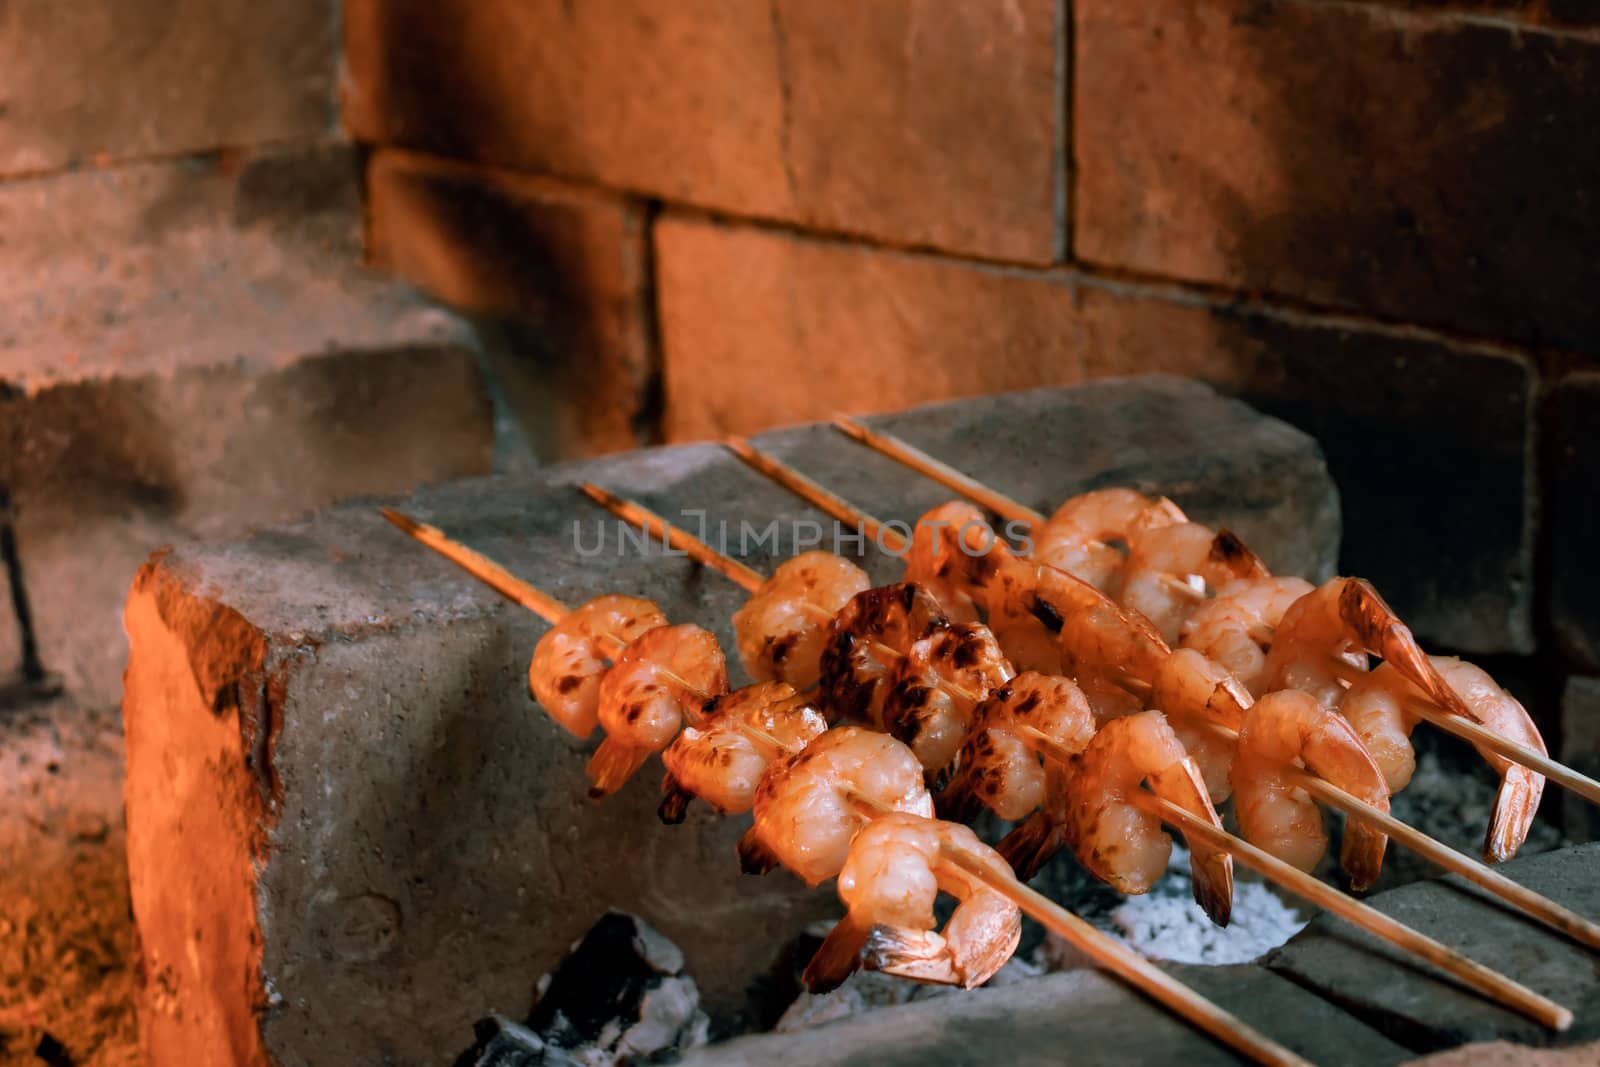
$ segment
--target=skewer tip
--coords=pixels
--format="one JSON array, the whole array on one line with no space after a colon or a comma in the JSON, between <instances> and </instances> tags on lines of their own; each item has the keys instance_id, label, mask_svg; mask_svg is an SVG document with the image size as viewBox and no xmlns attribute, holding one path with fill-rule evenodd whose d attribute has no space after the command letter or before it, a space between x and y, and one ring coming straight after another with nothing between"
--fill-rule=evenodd
<instances>
[{"instance_id":1,"label":"skewer tip","mask_svg":"<svg viewBox=\"0 0 1600 1067\"><path fill-rule=\"evenodd\" d=\"M609 509L614 506L620 506L623 502L614 494L592 483L586 481L578 483L579 490L587 497L598 504Z\"/></svg>"},{"instance_id":2,"label":"skewer tip","mask_svg":"<svg viewBox=\"0 0 1600 1067\"><path fill-rule=\"evenodd\" d=\"M380 506L378 510L381 516L407 534L415 538L419 536L426 528L422 523L392 508L385 506Z\"/></svg>"}]
</instances>

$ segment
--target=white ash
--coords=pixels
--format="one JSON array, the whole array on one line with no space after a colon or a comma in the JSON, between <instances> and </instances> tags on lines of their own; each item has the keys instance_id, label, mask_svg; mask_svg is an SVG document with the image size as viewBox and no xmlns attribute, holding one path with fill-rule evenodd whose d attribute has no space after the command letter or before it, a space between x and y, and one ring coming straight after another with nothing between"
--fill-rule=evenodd
<instances>
[{"instance_id":1,"label":"white ash","mask_svg":"<svg viewBox=\"0 0 1600 1067\"><path fill-rule=\"evenodd\" d=\"M1236 881L1229 926L1219 928L1193 900L1188 850L1175 845L1168 873L1146 894L1128 897L1104 917L1090 917L1095 924L1149 958L1178 962L1217 965L1250 962L1279 946L1304 927L1307 921L1264 884L1252 881Z\"/></svg>"}]
</instances>

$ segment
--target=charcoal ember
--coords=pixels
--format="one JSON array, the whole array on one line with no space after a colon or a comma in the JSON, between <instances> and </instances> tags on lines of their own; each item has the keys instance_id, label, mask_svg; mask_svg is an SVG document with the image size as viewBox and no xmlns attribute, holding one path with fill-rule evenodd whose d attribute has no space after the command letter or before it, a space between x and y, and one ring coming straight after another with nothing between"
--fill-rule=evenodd
<instances>
[{"instance_id":1,"label":"charcoal ember","mask_svg":"<svg viewBox=\"0 0 1600 1067\"><path fill-rule=\"evenodd\" d=\"M528 1027L496 1014L480 1020L474 1027L475 1040L473 1045L456 1060L454 1067L577 1067L577 1062L561 1050L551 1047L537 1034Z\"/></svg>"},{"instance_id":2,"label":"charcoal ember","mask_svg":"<svg viewBox=\"0 0 1600 1067\"><path fill-rule=\"evenodd\" d=\"M588 1067L608 1067L612 1064L665 1058L706 1042L708 1018L699 1008L699 992L692 978L684 973L684 957L676 945L636 916L611 910L594 926L548 980L528 1024L549 1046L572 1053L572 1058Z\"/></svg>"}]
</instances>

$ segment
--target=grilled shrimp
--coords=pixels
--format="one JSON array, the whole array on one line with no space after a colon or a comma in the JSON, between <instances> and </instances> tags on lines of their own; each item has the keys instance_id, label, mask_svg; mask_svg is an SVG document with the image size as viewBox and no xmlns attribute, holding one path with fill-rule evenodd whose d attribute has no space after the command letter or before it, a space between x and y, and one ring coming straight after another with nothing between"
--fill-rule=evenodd
<instances>
[{"instance_id":1,"label":"grilled shrimp","mask_svg":"<svg viewBox=\"0 0 1600 1067\"><path fill-rule=\"evenodd\" d=\"M1039 733L1053 742L1053 748L1075 754L1081 752L1095 734L1096 722L1088 700L1079 687L1067 678L1025 671L989 695L974 711L971 729L961 749L956 773L936 798L943 817L968 822L985 806L1001 819L1015 821L1025 818L1045 801L1049 760L1040 752Z\"/></svg>"},{"instance_id":2,"label":"grilled shrimp","mask_svg":"<svg viewBox=\"0 0 1600 1067\"><path fill-rule=\"evenodd\" d=\"M1334 578L1298 600L1286 611L1274 637L1265 668L1267 690L1296 689L1311 693L1324 705L1337 706L1345 691L1339 677L1354 670L1366 670L1368 654L1380 656L1423 690L1427 697L1446 711L1477 721L1460 696L1446 684L1406 627L1367 581L1353 578Z\"/></svg>"},{"instance_id":3,"label":"grilled shrimp","mask_svg":"<svg viewBox=\"0 0 1600 1067\"><path fill-rule=\"evenodd\" d=\"M1409 735L1417 719L1407 713L1406 704L1428 698L1392 664L1387 662L1358 682L1346 693L1339 709L1359 734L1381 770L1392 793L1406 787L1414 770L1415 758ZM1477 666L1453 657L1431 657L1431 664L1488 729L1540 753L1547 752L1543 739L1523 706ZM1502 777L1484 846L1485 860L1498 863L1512 857L1521 846L1543 794L1544 776L1481 747L1478 752Z\"/></svg>"},{"instance_id":4,"label":"grilled shrimp","mask_svg":"<svg viewBox=\"0 0 1600 1067\"><path fill-rule=\"evenodd\" d=\"M811 993L834 988L859 966L922 982L973 988L988 980L1013 954L1021 937L1020 911L1014 904L949 858L951 851L959 852L1008 880L1011 876L1003 861L965 826L901 813L876 817L856 835L838 878L838 892L849 912L830 933L808 965L803 978ZM942 931L935 931L934 902L941 890L959 901Z\"/></svg>"},{"instance_id":5,"label":"grilled shrimp","mask_svg":"<svg viewBox=\"0 0 1600 1067\"><path fill-rule=\"evenodd\" d=\"M1116 600L1125 607L1138 611L1151 621L1169 644L1177 644L1182 626L1208 594L1235 580L1266 578L1269 573L1262 561L1229 531L1215 531L1199 523L1183 522L1136 530L1129 538L1129 552Z\"/></svg>"},{"instance_id":6,"label":"grilled shrimp","mask_svg":"<svg viewBox=\"0 0 1600 1067\"><path fill-rule=\"evenodd\" d=\"M604 595L588 601L559 620L537 643L529 668L530 694L558 724L579 738L588 738L597 723L601 680L607 670L607 660L645 632L667 624L667 618L651 600L619 595Z\"/></svg>"},{"instance_id":7,"label":"grilled shrimp","mask_svg":"<svg viewBox=\"0 0 1600 1067\"><path fill-rule=\"evenodd\" d=\"M1212 803L1219 804L1226 800L1230 791L1230 773L1235 751L1234 742L1209 728L1211 722L1236 731L1253 699L1227 670L1194 650L1181 649L1172 652L1157 669L1148 703L1149 707L1164 712L1184 747L1201 771Z\"/></svg>"},{"instance_id":8,"label":"grilled shrimp","mask_svg":"<svg viewBox=\"0 0 1600 1067\"><path fill-rule=\"evenodd\" d=\"M913 584L901 583L867 590L852 597L829 624L820 662L821 702L833 720L844 718L881 728L883 704L888 692L888 679L912 644L948 620L940 606L928 592Z\"/></svg>"},{"instance_id":9,"label":"grilled shrimp","mask_svg":"<svg viewBox=\"0 0 1600 1067\"><path fill-rule=\"evenodd\" d=\"M868 820L850 800L854 793L881 807L931 818L934 812L931 798L925 787L922 767L909 748L883 733L854 726L841 726L826 731L798 754L775 760L758 783L754 800L754 826L740 839L739 854L744 871L761 874L780 864L813 886L840 873L852 837Z\"/></svg>"},{"instance_id":10,"label":"grilled shrimp","mask_svg":"<svg viewBox=\"0 0 1600 1067\"><path fill-rule=\"evenodd\" d=\"M1049 567L1032 567L1027 602L1030 610L1045 627L1056 634L1066 672L1075 676L1082 672L1103 672L1148 682L1171 651L1150 623L1136 613L1125 610L1085 581ZM1007 571L1026 565L1019 562Z\"/></svg>"},{"instance_id":11,"label":"grilled shrimp","mask_svg":"<svg viewBox=\"0 0 1600 1067\"><path fill-rule=\"evenodd\" d=\"M663 799L658 812L664 823L682 822L689 801L698 795L723 815L750 810L759 778L774 759L798 752L828 729L826 719L814 706L800 698L792 686L779 682L760 682L708 700L702 705L700 723L684 728L661 755L666 768L662 786Z\"/></svg>"},{"instance_id":12,"label":"grilled shrimp","mask_svg":"<svg viewBox=\"0 0 1600 1067\"><path fill-rule=\"evenodd\" d=\"M598 797L614 792L635 773L651 753L667 748L685 720L693 721L705 699L728 691L728 677L723 654L713 634L690 623L651 629L625 648L600 683L598 720L607 735L591 758L587 770L591 783L590 795Z\"/></svg>"},{"instance_id":13,"label":"grilled shrimp","mask_svg":"<svg viewBox=\"0 0 1600 1067\"><path fill-rule=\"evenodd\" d=\"M1271 647L1276 630L1288 608L1316 587L1299 577L1266 577L1231 582L1221 587L1216 597L1198 606L1182 627L1181 646L1197 650L1229 671L1255 696L1265 692L1267 651Z\"/></svg>"},{"instance_id":14,"label":"grilled shrimp","mask_svg":"<svg viewBox=\"0 0 1600 1067\"><path fill-rule=\"evenodd\" d=\"M909 745L933 778L951 763L964 741L975 706L1015 674L989 630L980 624L953 623L933 628L927 636L913 643L894 670L881 714L886 732Z\"/></svg>"},{"instance_id":15,"label":"grilled shrimp","mask_svg":"<svg viewBox=\"0 0 1600 1067\"><path fill-rule=\"evenodd\" d=\"M1160 712L1146 711L1110 722L1100 729L1067 773L1053 776L1049 802L1001 842L999 850L1026 879L1063 843L1071 846L1083 866L1124 894L1146 893L1165 869L1172 848L1159 817L1137 802L1140 786L1147 783L1154 793L1220 829L1221 821L1209 799L1199 771ZM1231 857L1191 838L1194 898L1214 921L1225 926L1231 910L1233 877Z\"/></svg>"},{"instance_id":16,"label":"grilled shrimp","mask_svg":"<svg viewBox=\"0 0 1600 1067\"><path fill-rule=\"evenodd\" d=\"M968 554L962 544L983 546L994 543L994 534L980 510L966 502L952 501L934 508L919 517L915 526L902 580L919 585L929 592L954 622L978 622L984 596L983 589L965 577L962 557Z\"/></svg>"},{"instance_id":17,"label":"grilled shrimp","mask_svg":"<svg viewBox=\"0 0 1600 1067\"><path fill-rule=\"evenodd\" d=\"M1382 773L1351 724L1307 692L1288 690L1266 694L1246 712L1233 769L1236 817L1243 838L1302 870L1311 871L1324 854L1327 842L1320 809L1284 772L1287 767L1302 767L1380 810L1388 811L1389 791ZM1350 818L1346 823L1340 861L1356 891L1370 887L1380 873L1387 836L1359 820Z\"/></svg>"},{"instance_id":18,"label":"grilled shrimp","mask_svg":"<svg viewBox=\"0 0 1600 1067\"><path fill-rule=\"evenodd\" d=\"M830 552L810 551L783 562L732 617L741 661L752 678L763 681L783 681L803 690L817 684L820 659L830 621L850 599L872 585L863 569Z\"/></svg>"},{"instance_id":19,"label":"grilled shrimp","mask_svg":"<svg viewBox=\"0 0 1600 1067\"><path fill-rule=\"evenodd\" d=\"M1186 517L1176 504L1165 498L1152 498L1131 489L1115 488L1093 491L1075 496L1061 504L1040 530L1034 532L1035 558L1041 563L1072 574L1105 593L1117 587L1124 563L1126 547L1132 535L1139 530L1185 522Z\"/></svg>"}]
</instances>

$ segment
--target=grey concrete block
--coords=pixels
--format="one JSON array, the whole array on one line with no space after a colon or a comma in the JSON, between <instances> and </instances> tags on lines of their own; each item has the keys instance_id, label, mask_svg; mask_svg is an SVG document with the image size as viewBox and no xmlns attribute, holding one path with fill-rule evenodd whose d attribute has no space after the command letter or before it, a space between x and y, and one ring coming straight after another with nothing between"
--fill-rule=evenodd
<instances>
[{"instance_id":1,"label":"grey concrete block","mask_svg":"<svg viewBox=\"0 0 1600 1067\"><path fill-rule=\"evenodd\" d=\"M544 625L406 539L365 504L350 504L236 544L184 547L152 560L137 579L126 615L132 646L125 701L130 879L149 983L141 1007L143 1038L152 1064L174 1063L225 1038L237 1062L430 1062L486 1013L525 1014L533 984L609 906L637 913L681 946L715 1020L749 1013L752 979L772 966L808 920L838 913L836 901L780 872L760 880L740 876L733 846L748 820L715 818L698 805L682 827L660 826L653 768L600 804L584 800L586 745L551 724L526 697L525 664ZM1309 440L1199 387L1164 381L1116 383L930 408L884 422L976 471L1010 472L999 484L1044 503L1089 484L1121 480L1218 506L1239 499L1242 531L1273 561L1312 570L1332 560L1337 529L1332 491ZM714 540L728 519L730 549L760 568L793 549L792 522L820 516L713 445L693 445L565 465L524 477L465 482L424 491L403 505L572 604L609 591L654 597L672 619L706 624L731 649L730 616L745 594L682 558L620 550L615 524L571 487L581 477L645 500L672 518L703 508ZM885 514L909 517L944 495L913 474L881 465L825 426L763 438L808 466ZM1164 420L1172 451L1141 457L1139 411ZM1262 469L1293 468L1304 491L1260 497ZM739 544L741 519L757 533L776 520L779 543ZM899 562L872 551L864 561L878 580L899 576ZM1090 419L1111 438L1092 454L1076 436ZM1205 463L1193 457L1225 427L1231 444Z\"/></svg>"},{"instance_id":2,"label":"grey concrete block","mask_svg":"<svg viewBox=\"0 0 1600 1067\"><path fill-rule=\"evenodd\" d=\"M1274 971L1336 1003L1392 1039L1422 1053L1470 1042L1501 1039L1536 1045L1569 1044L1600 1038L1600 977L1591 951L1550 932L1453 876L1414 884L1372 896L1370 905L1572 1009L1576 1023L1560 1036L1445 979L1416 960L1325 914L1314 919L1303 932L1264 961ZM1600 845L1584 845L1516 860L1499 868L1504 874L1585 916L1600 913Z\"/></svg>"},{"instance_id":3,"label":"grey concrete block","mask_svg":"<svg viewBox=\"0 0 1600 1067\"><path fill-rule=\"evenodd\" d=\"M1070 1063L1087 1067L1140 1067L1147 1064L1182 1064L1199 1067L1243 1062L1234 1054L1109 976L1090 970L1077 970L960 995L949 995L886 1009L793 1034L758 1035L715 1046L681 1061L683 1067L867 1067L990 1067L997 1062L1028 1067ZM1292 1050L1325 1067L1374 1067L1402 1062L1410 1054L1330 1004L1257 966L1174 966L1169 969L1185 983Z\"/></svg>"},{"instance_id":4,"label":"grey concrete block","mask_svg":"<svg viewBox=\"0 0 1600 1067\"><path fill-rule=\"evenodd\" d=\"M0 293L0 481L14 500L18 543L45 666L60 673L82 704L111 705L118 699L126 648L119 617L129 583L144 558L161 544L201 537L235 536L359 493L401 492L421 483L485 473L492 458L492 422L472 336L459 320L422 302L406 287L356 267L360 213L349 149L264 152L236 165L159 163L18 182L0 187Z\"/></svg>"}]
</instances>

